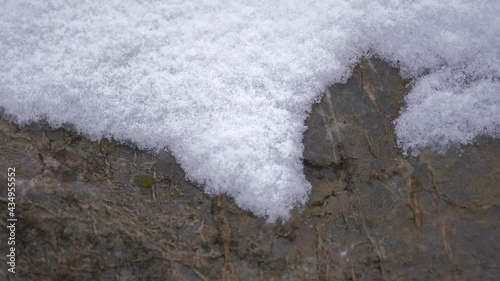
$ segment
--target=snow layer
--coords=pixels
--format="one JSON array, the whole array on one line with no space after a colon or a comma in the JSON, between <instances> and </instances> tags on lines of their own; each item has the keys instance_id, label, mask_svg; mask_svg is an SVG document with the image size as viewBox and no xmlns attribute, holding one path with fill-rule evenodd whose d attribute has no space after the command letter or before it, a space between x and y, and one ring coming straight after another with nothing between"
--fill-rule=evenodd
<instances>
[{"instance_id":1,"label":"snow layer","mask_svg":"<svg viewBox=\"0 0 500 281\"><path fill-rule=\"evenodd\" d=\"M141 147L155 150L170 149L187 173L189 179L204 187L208 193L226 194L234 198L239 206L271 221L288 217L291 209L306 202L310 187L302 172L302 138L307 112L328 84L345 82L359 57L375 53L401 68L404 75L415 78L415 87L407 99L408 105L396 122L399 145L405 152L422 146L455 143L469 143L478 135L500 136L500 0L407 1L387 0L279 0L275 1L187 0L152 1L144 0L59 0L8 0L0 4L0 107L20 125L45 119L55 127L71 123L77 130L94 138L109 137L134 143Z\"/></svg>"}]
</instances>

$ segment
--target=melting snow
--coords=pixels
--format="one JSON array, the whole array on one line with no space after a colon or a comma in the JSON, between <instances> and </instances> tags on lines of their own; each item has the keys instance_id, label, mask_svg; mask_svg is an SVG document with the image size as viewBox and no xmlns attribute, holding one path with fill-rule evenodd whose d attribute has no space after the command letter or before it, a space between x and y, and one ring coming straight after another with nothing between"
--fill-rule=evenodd
<instances>
[{"instance_id":1,"label":"melting snow","mask_svg":"<svg viewBox=\"0 0 500 281\"><path fill-rule=\"evenodd\" d=\"M327 85L346 81L359 57L375 53L401 68L404 75L416 79L414 90L407 97L407 107L396 121L399 146L406 152L422 146L471 142L478 134L500 137L500 0L411 1L381 0L279 0L275 1L185 0L154 1L142 0L67 0L7 0L0 4L0 107L20 125L45 119L55 127L68 123L93 138L108 137L132 142L143 148L156 150L169 149L187 172L189 179L204 187L208 193L224 193L234 198L239 206L271 221L288 217L290 209L306 202L310 188L302 170L302 136L308 111Z\"/></svg>"}]
</instances>

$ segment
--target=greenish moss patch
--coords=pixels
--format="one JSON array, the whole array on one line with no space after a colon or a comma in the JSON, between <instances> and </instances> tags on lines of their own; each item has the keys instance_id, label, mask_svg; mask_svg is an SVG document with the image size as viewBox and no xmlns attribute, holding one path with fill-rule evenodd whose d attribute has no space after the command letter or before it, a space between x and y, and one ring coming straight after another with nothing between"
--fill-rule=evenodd
<instances>
[{"instance_id":1,"label":"greenish moss patch","mask_svg":"<svg viewBox=\"0 0 500 281\"><path fill-rule=\"evenodd\" d=\"M149 193L152 188L153 184L155 183L155 179L151 176L147 175L143 175L138 178L136 182L137 186L141 188L141 192L144 193Z\"/></svg>"}]
</instances>

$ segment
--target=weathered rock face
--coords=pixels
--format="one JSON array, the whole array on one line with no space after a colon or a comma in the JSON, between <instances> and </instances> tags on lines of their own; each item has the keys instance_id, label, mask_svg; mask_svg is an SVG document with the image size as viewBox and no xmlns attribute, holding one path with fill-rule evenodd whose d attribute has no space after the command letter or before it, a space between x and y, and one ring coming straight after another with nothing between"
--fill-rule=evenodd
<instances>
[{"instance_id":1,"label":"weathered rock face","mask_svg":"<svg viewBox=\"0 0 500 281\"><path fill-rule=\"evenodd\" d=\"M416 158L404 158L396 146L393 125L410 83L400 78L397 70L378 60L362 60L347 84L329 87L321 102L315 105L307 124L309 128L305 136L304 171L314 187L309 202L303 210L294 212L290 221L280 224L266 224L264 220L240 209L228 199L222 196L210 198L184 179L184 173L172 156L166 153L155 155L107 140L97 143L65 130L52 130L40 125L21 128L0 120L0 181L6 183L6 167L17 167L17 273L15 277L2 270L0 280L101 280L497 280L500 271L500 141L482 138L474 145L440 154L425 150ZM7 205L2 198L0 212L4 223ZM7 241L7 233L1 232L0 240ZM2 188L1 197L6 198L6 189ZM5 254L0 261L5 265Z\"/></svg>"},{"instance_id":2,"label":"weathered rock face","mask_svg":"<svg viewBox=\"0 0 500 281\"><path fill-rule=\"evenodd\" d=\"M444 156L430 151L421 151L418 158L404 158L395 144L395 136L392 122L398 115L409 82L401 79L396 71L378 60L362 61L354 72L353 77L346 85L338 85L330 88L320 104L316 105L307 123L309 130L305 138L305 156L306 173L313 184L314 191L307 211L316 216L318 224L332 224L326 232L334 243L341 243L346 257L330 262L337 267L343 264L352 266L353 280L494 280L500 273L500 256L494 251L499 248L500 228L499 208L500 204L500 144L498 140L480 139L477 146L469 146L459 150L450 150ZM334 219L340 215L342 220ZM342 279L338 274L335 278Z\"/></svg>"}]
</instances>

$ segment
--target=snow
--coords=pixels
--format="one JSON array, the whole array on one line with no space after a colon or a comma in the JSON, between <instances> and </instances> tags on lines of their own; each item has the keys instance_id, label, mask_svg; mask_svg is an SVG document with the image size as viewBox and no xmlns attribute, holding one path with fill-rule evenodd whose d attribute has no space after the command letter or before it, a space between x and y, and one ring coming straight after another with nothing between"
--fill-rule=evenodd
<instances>
[{"instance_id":1,"label":"snow","mask_svg":"<svg viewBox=\"0 0 500 281\"><path fill-rule=\"evenodd\" d=\"M480 135L500 137L500 0L407 1L387 0L286 0L269 1L209 0L171 0L167 1L129 0L98 1L94 0L7 0L0 4L0 105L6 115L20 125L45 120L55 127L71 124L78 131L96 139L106 137L132 142L144 149L171 151L186 171L188 178L212 194L226 194L234 198L239 206L271 221L288 218L290 209L305 203L311 187L304 175L302 161L304 121L310 108L328 84L345 82L359 57L375 54L401 68L404 75L415 79L415 87L407 97L407 106L395 122L399 145L405 153L415 153L423 146L446 147L455 143L468 144Z\"/></svg>"}]
</instances>

